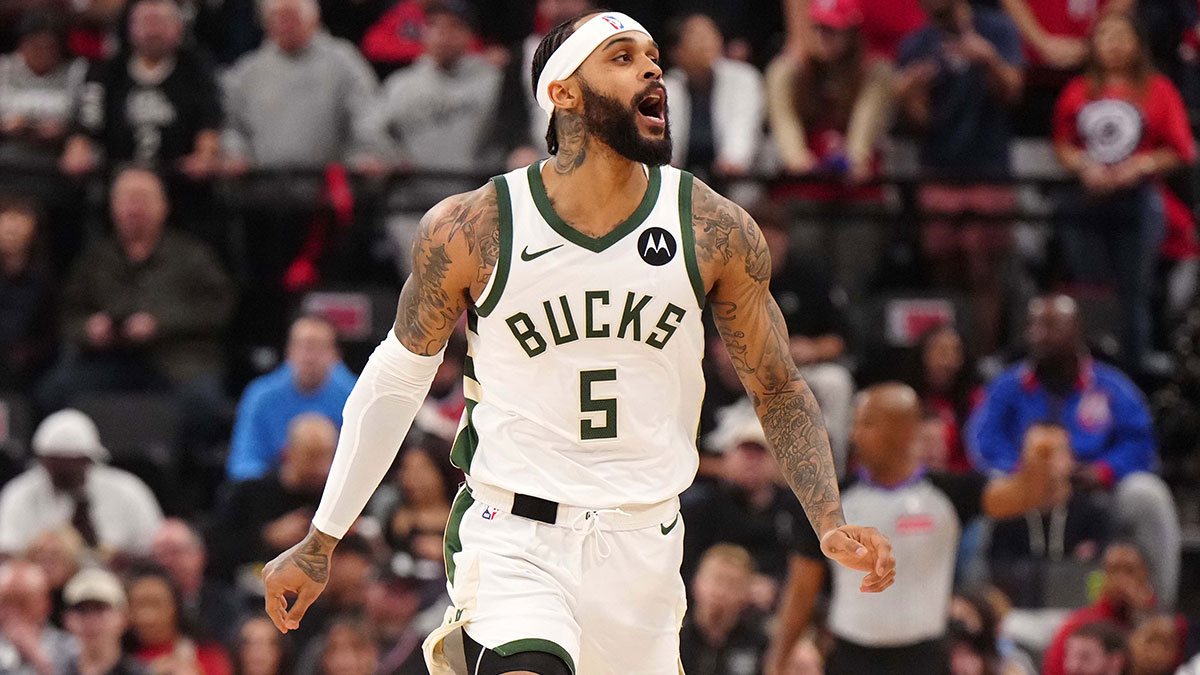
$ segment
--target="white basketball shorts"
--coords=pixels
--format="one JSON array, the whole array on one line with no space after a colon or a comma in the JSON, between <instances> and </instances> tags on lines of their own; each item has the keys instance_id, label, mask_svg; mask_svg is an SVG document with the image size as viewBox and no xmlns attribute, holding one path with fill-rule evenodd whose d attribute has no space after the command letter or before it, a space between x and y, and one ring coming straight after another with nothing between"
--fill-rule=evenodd
<instances>
[{"instance_id":1,"label":"white basketball shorts","mask_svg":"<svg viewBox=\"0 0 1200 675\"><path fill-rule=\"evenodd\" d=\"M447 639L463 628L475 642L504 656L525 651L542 651L561 657L576 675L679 675L679 632L686 607L685 587L679 573L682 556L684 527L676 498L654 505L595 510L559 504L554 525L511 514L499 505L512 503L513 493L472 482L458 490L444 540L449 592L453 604L442 625L425 642L425 655L432 675L467 675Z\"/></svg>"}]
</instances>

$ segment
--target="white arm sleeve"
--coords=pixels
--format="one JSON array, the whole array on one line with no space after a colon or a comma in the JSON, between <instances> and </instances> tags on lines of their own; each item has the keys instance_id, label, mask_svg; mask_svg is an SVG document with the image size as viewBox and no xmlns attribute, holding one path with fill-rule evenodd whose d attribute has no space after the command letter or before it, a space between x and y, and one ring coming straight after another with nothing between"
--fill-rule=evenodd
<instances>
[{"instance_id":1,"label":"white arm sleeve","mask_svg":"<svg viewBox=\"0 0 1200 675\"><path fill-rule=\"evenodd\" d=\"M373 352L345 404L338 446L320 504L312 522L319 531L340 539L344 536L378 486L393 460L427 394L435 374L443 359L444 350L433 356L415 355L400 343L393 329Z\"/></svg>"}]
</instances>

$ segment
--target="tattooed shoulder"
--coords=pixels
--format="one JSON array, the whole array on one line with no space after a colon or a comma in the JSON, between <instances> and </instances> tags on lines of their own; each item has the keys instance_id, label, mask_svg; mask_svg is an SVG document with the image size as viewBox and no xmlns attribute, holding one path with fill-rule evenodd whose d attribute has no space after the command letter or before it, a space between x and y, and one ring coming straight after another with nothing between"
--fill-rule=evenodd
<instances>
[{"instance_id":1,"label":"tattooed shoulder","mask_svg":"<svg viewBox=\"0 0 1200 675\"><path fill-rule=\"evenodd\" d=\"M718 193L700 180L695 180L692 195L692 218L695 235L697 257L709 286L724 274L726 266L733 264L739 265L739 269L756 282L765 283L769 281L771 273L771 261L767 245L758 226L742 207Z\"/></svg>"},{"instance_id":2,"label":"tattooed shoulder","mask_svg":"<svg viewBox=\"0 0 1200 675\"><path fill-rule=\"evenodd\" d=\"M494 186L490 183L479 189L447 198L428 211L419 224L412 248L410 275L402 290L396 318L396 333L401 342L413 353L428 355L439 351L461 314L486 284L500 253L498 203Z\"/></svg>"}]
</instances>

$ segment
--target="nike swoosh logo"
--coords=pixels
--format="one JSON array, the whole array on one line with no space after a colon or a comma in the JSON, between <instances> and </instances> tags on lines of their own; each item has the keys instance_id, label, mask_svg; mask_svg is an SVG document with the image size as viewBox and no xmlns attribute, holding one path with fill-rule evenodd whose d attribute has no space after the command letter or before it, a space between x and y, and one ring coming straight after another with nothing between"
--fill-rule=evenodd
<instances>
[{"instance_id":1,"label":"nike swoosh logo","mask_svg":"<svg viewBox=\"0 0 1200 675\"><path fill-rule=\"evenodd\" d=\"M523 261L528 262L557 249L564 245L560 244L534 253L528 253L528 247L526 246L521 253L520 256Z\"/></svg>"},{"instance_id":2,"label":"nike swoosh logo","mask_svg":"<svg viewBox=\"0 0 1200 675\"><path fill-rule=\"evenodd\" d=\"M679 518L679 514L677 514L675 518L669 526L663 525L660 524L660 528L663 535L669 534L674 528L678 522Z\"/></svg>"}]
</instances>

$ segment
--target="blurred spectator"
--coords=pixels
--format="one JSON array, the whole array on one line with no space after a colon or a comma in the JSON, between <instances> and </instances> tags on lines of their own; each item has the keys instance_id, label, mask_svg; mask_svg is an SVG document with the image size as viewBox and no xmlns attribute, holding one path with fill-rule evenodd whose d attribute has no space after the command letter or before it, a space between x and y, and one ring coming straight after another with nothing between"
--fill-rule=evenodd
<instances>
[{"instance_id":1,"label":"blurred spectator","mask_svg":"<svg viewBox=\"0 0 1200 675\"><path fill-rule=\"evenodd\" d=\"M835 282L856 299L861 298L875 271L886 232L876 222L846 218L846 202L879 204L884 199L881 188L861 184L875 175L879 165L878 145L889 119L892 68L884 61L866 58L861 26L862 16L859 0L824 0L810 3L811 23L815 24L801 60L786 51L773 60L766 73L767 118L786 174L819 173L829 180L785 183L772 190L773 197L803 200L821 205L813 222L793 223L792 231L799 227L805 255L828 258Z\"/></svg>"},{"instance_id":2,"label":"blurred spectator","mask_svg":"<svg viewBox=\"0 0 1200 675\"><path fill-rule=\"evenodd\" d=\"M69 174L81 175L97 167L102 157L111 163L133 160L160 164L164 172L177 169L196 181L208 177L218 168L221 120L220 95L210 66L190 49L184 48L185 20L180 5L173 0L133 0L129 13L129 50L95 66L89 74L79 102L76 133L70 138L62 158L62 169Z\"/></svg>"},{"instance_id":3,"label":"blurred spectator","mask_svg":"<svg viewBox=\"0 0 1200 675\"><path fill-rule=\"evenodd\" d=\"M28 390L34 379L48 364L53 355L56 339L52 283L39 253L39 224L38 211L32 202L22 199L5 200L0 197L0 390Z\"/></svg>"},{"instance_id":4,"label":"blurred spectator","mask_svg":"<svg viewBox=\"0 0 1200 675\"><path fill-rule=\"evenodd\" d=\"M366 30L361 42L362 53L382 76L400 67L409 65L428 53L427 30L430 24L431 6L450 4L455 11L467 10L467 5L461 0L398 0ZM470 52L481 52L484 44L473 36L469 38Z\"/></svg>"},{"instance_id":5,"label":"blurred spectator","mask_svg":"<svg viewBox=\"0 0 1200 675\"><path fill-rule=\"evenodd\" d=\"M183 610L192 618L198 631L215 639L223 644L232 643L237 625L238 609L235 598L230 589L205 577L207 555L203 541L198 533L186 522L175 517L165 521L154 535L152 542L152 555L154 562L167 571L180 592Z\"/></svg>"},{"instance_id":6,"label":"blurred spectator","mask_svg":"<svg viewBox=\"0 0 1200 675\"><path fill-rule=\"evenodd\" d=\"M87 563L89 558L85 543L80 535L72 526L64 524L60 527L45 531L36 537L25 552L24 558L40 567L44 574L51 594L52 606L50 621L54 626L65 627L63 615L66 605L63 596L65 587L72 577Z\"/></svg>"},{"instance_id":7,"label":"blurred spectator","mask_svg":"<svg viewBox=\"0 0 1200 675\"><path fill-rule=\"evenodd\" d=\"M378 656L378 665L374 675L427 675L421 646L426 632L416 626L416 618L421 605L420 580L410 573L415 570L410 566L399 572L395 566L374 569L365 586L365 593L360 602L366 635L373 643ZM312 640L300 660L296 675L316 675L321 672L321 663L328 638ZM332 608L326 607L325 616L342 611L353 612L358 608L350 601L342 600ZM334 619L329 635L333 636L339 621ZM348 559L339 557L338 564ZM342 553L340 545L335 557ZM351 544L356 538L351 534Z\"/></svg>"},{"instance_id":8,"label":"blurred spectator","mask_svg":"<svg viewBox=\"0 0 1200 675\"><path fill-rule=\"evenodd\" d=\"M1065 463L1045 502L1021 516L993 523L988 551L992 580L1017 607L1042 607L1056 591L1064 597L1081 595L1085 582L1082 577L1097 558L1112 536L1110 515L1104 503L1092 494L1072 492L1069 480L1074 455L1067 430L1054 423L1036 423L1025 432L1023 445L1049 445ZM1061 588L1063 575L1054 573L1057 568L1076 578L1075 589Z\"/></svg>"},{"instance_id":9,"label":"blurred spectator","mask_svg":"<svg viewBox=\"0 0 1200 675\"><path fill-rule=\"evenodd\" d=\"M833 565L829 623L835 642L825 667L829 675L866 675L905 672L937 674L947 672L949 657L943 640L947 627L956 554L962 529L980 513L996 519L1018 514L1041 502L1055 480L1053 448L1031 445L1025 449L1019 474L989 480L979 474L955 475L929 473L917 462L914 443L920 420L919 398L911 388L894 382L871 387L860 396L851 434L861 469L856 480L852 479L842 488L842 501L847 520L874 527L888 537L897 557L908 562L897 570L896 582L886 595L860 594L861 575ZM793 561L771 658L780 659L807 628L827 568L815 533L806 528L796 548L801 560Z\"/></svg>"},{"instance_id":10,"label":"blurred spectator","mask_svg":"<svg viewBox=\"0 0 1200 675\"><path fill-rule=\"evenodd\" d=\"M921 167L928 174L953 180L951 184L925 183L919 191L921 209L954 218L949 221L931 217L922 226L922 248L932 265L931 278L938 287L957 286L965 275L975 311L979 353L989 354L999 346L1004 286L1000 265L1009 246L1010 234L1007 224L956 219L967 213L1002 214L1015 209L1015 191L1009 186L960 184L963 178L985 179L1008 175L1011 134L1008 121L1009 108L1019 100L1023 84L1023 62L1017 30L1003 13L984 7L974 7L965 0L921 0L930 21L903 42L898 60L897 99L902 115L921 137Z\"/></svg>"},{"instance_id":11,"label":"blurred spectator","mask_svg":"<svg viewBox=\"0 0 1200 675\"><path fill-rule=\"evenodd\" d=\"M301 413L316 412L324 415L340 427L342 409L356 379L342 361L338 347L336 327L325 318L315 315L306 315L294 320L289 331L284 363L275 370L254 380L246 387L239 405L227 465L227 475L230 481L250 480L262 477L274 469L287 438L288 424Z\"/></svg>"},{"instance_id":12,"label":"blurred spectator","mask_svg":"<svg viewBox=\"0 0 1200 675\"><path fill-rule=\"evenodd\" d=\"M1026 431L1036 423L1053 422L1067 429L1076 464L1075 481L1083 490L1101 490L1112 493L1116 529L1128 533L1145 550L1154 552L1150 562L1155 586L1164 607L1174 607L1179 575L1181 537L1179 521L1168 486L1153 472L1158 462L1154 433L1145 397L1126 376L1113 367L1093 361L1085 345L1077 305L1071 298L1062 295L1036 298L1030 302L1027 336L1029 359L1008 369L990 384L986 397L969 421L965 440L972 459L979 470L1009 472L1016 468Z\"/></svg>"},{"instance_id":13,"label":"blurred spectator","mask_svg":"<svg viewBox=\"0 0 1200 675\"><path fill-rule=\"evenodd\" d=\"M1137 373L1152 346L1153 320L1152 290L1155 271L1166 226L1161 177L1195 160L1196 149L1186 110L1177 89L1165 76L1155 71L1131 17L1117 13L1106 13L1096 24L1085 74L1071 81L1059 97L1054 114L1054 143L1061 164L1080 179L1080 189L1060 198L1062 242L1075 280L1096 285L1115 281L1122 316L1121 352L1127 367Z\"/></svg>"},{"instance_id":14,"label":"blurred spectator","mask_svg":"<svg viewBox=\"0 0 1200 675\"><path fill-rule=\"evenodd\" d=\"M778 467L768 448L762 428L747 400L722 413L719 426L706 441L722 454L722 469L717 487L700 500L685 500L681 511L684 522L701 523L705 525L685 529L682 576L689 579L698 568L698 559L712 546L721 541L744 547L751 555L756 573L751 599L763 609L770 609L787 569L787 558L795 539L810 529L806 516L792 492L780 484Z\"/></svg>"},{"instance_id":15,"label":"blurred spectator","mask_svg":"<svg viewBox=\"0 0 1200 675\"><path fill-rule=\"evenodd\" d=\"M128 612L125 594L119 579L109 571L92 567L73 576L66 587L66 626L79 644L79 656L62 671L62 675L148 675L148 671L134 659L123 652L122 637L128 625Z\"/></svg>"},{"instance_id":16,"label":"blurred spectator","mask_svg":"<svg viewBox=\"0 0 1200 675\"><path fill-rule=\"evenodd\" d=\"M746 550L738 546L722 543L708 549L701 560L691 586L693 598L680 632L680 660L684 671L691 675L750 675L762 672L762 658L768 642L762 619L753 612L751 586L755 572L753 559Z\"/></svg>"},{"instance_id":17,"label":"blurred spectator","mask_svg":"<svg viewBox=\"0 0 1200 675\"><path fill-rule=\"evenodd\" d=\"M38 398L45 411L65 406L73 395L97 391L170 389L180 396L183 417L193 425L223 406L221 337L233 308L234 292L231 281L208 248L188 236L165 228L169 207L161 180L151 170L129 167L118 174L112 184L111 207L115 236L91 245L77 263L64 292L62 330L77 352L63 358L39 385Z\"/></svg>"},{"instance_id":18,"label":"blurred spectator","mask_svg":"<svg viewBox=\"0 0 1200 675\"><path fill-rule=\"evenodd\" d=\"M1126 675L1172 675L1180 664L1184 639L1182 621L1176 617L1162 614L1152 616L1140 622L1128 639L1129 662Z\"/></svg>"},{"instance_id":19,"label":"blurred spectator","mask_svg":"<svg viewBox=\"0 0 1200 675\"><path fill-rule=\"evenodd\" d=\"M324 639L320 662L321 666L318 675L375 675L379 660L378 650L369 637L369 630L361 622L351 619L342 619L335 622Z\"/></svg>"},{"instance_id":20,"label":"blurred spectator","mask_svg":"<svg viewBox=\"0 0 1200 675\"><path fill-rule=\"evenodd\" d=\"M1012 18L1019 31L1030 59L1034 65L1060 71L1074 71L1084 64L1090 51L1087 38L1099 16L1104 13L1131 13L1138 0L1094 0L1090 2L1079 2L1072 0L1000 0L1000 4Z\"/></svg>"},{"instance_id":21,"label":"blurred spectator","mask_svg":"<svg viewBox=\"0 0 1200 675\"><path fill-rule=\"evenodd\" d=\"M454 494L463 476L449 461L449 453L437 445L414 444L402 456L397 479L400 488L399 501L386 519L385 536L392 550L406 552L416 557L441 562L443 558L443 538Z\"/></svg>"},{"instance_id":22,"label":"blurred spectator","mask_svg":"<svg viewBox=\"0 0 1200 675\"><path fill-rule=\"evenodd\" d=\"M18 25L19 41L16 53L0 56L0 159L25 161L57 158L69 127L72 108L86 71L85 62L70 59L66 48L64 25L52 14L34 11L27 14Z\"/></svg>"},{"instance_id":23,"label":"blurred spectator","mask_svg":"<svg viewBox=\"0 0 1200 675\"><path fill-rule=\"evenodd\" d=\"M545 139L548 122L547 116L537 104L530 81L533 57L537 47L550 29L565 21L596 9L593 0L537 0L533 31L511 49L512 55L505 69L492 133L498 146L508 151L507 168L512 169L526 166L546 155ZM516 133L516 129L526 126L529 130L527 135Z\"/></svg>"},{"instance_id":24,"label":"blurred spectator","mask_svg":"<svg viewBox=\"0 0 1200 675\"><path fill-rule=\"evenodd\" d=\"M813 39L807 42L803 60L785 52L771 62L766 74L768 113L772 133L786 172L798 174L819 170L841 173L855 183L873 176L876 169L878 141L885 130L889 103L891 70L885 62L865 58L862 31L863 17L859 0L824 0L809 3L810 21L813 25Z\"/></svg>"},{"instance_id":25,"label":"blurred spectator","mask_svg":"<svg viewBox=\"0 0 1200 675\"><path fill-rule=\"evenodd\" d=\"M783 668L777 675L824 675L824 657L812 639L801 639L794 646Z\"/></svg>"},{"instance_id":26,"label":"blurred spectator","mask_svg":"<svg viewBox=\"0 0 1200 675\"><path fill-rule=\"evenodd\" d=\"M51 600L46 579L40 568L30 562L15 560L0 565L0 671L6 675L52 675L63 671L74 658L78 648L70 635L49 625L48 620L51 609Z\"/></svg>"},{"instance_id":27,"label":"blurred spectator","mask_svg":"<svg viewBox=\"0 0 1200 675\"><path fill-rule=\"evenodd\" d=\"M391 75L385 82L380 95L364 118L362 135L382 154L383 165L404 170L482 173L492 171L501 165L501 158L488 145L502 74L500 69L480 56L467 53L472 40L472 16L464 5L434 1L426 7L427 23L422 36L425 52L414 64ZM425 208L449 194L474 188L479 183L474 179L418 179L393 196L393 208ZM401 251L409 250L415 220L404 218L391 223L389 228Z\"/></svg>"},{"instance_id":28,"label":"blurred spectator","mask_svg":"<svg viewBox=\"0 0 1200 675\"><path fill-rule=\"evenodd\" d=\"M763 83L761 75L753 66L722 57L724 42L720 27L707 15L696 13L679 18L670 54L673 67L663 77L670 107L668 113L674 136L672 165L687 169L707 181L714 176L736 177L750 172L761 141L763 118Z\"/></svg>"},{"instance_id":29,"label":"blurred spectator","mask_svg":"<svg viewBox=\"0 0 1200 675\"><path fill-rule=\"evenodd\" d=\"M317 413L305 413L289 422L287 440L278 468L262 478L234 484L217 512L214 522L216 527L209 539L213 571L223 578L232 580L238 567L247 563L264 563L302 539L307 532L331 466L338 435L337 428L325 417Z\"/></svg>"},{"instance_id":30,"label":"blurred spectator","mask_svg":"<svg viewBox=\"0 0 1200 675\"><path fill-rule=\"evenodd\" d=\"M75 410L63 410L49 416L39 426L31 440L38 464L7 484L0 493L0 552L15 554L26 550L40 534L70 524L89 546L106 555L120 554L141 555L149 552L151 536L161 523L162 513L154 496L142 481L132 474L106 465L108 454L101 444L95 424L84 414Z\"/></svg>"},{"instance_id":31,"label":"blurred spectator","mask_svg":"<svg viewBox=\"0 0 1200 675\"><path fill-rule=\"evenodd\" d=\"M152 565L133 570L127 582L127 592L130 610L130 637L134 655L154 675L232 675L232 667L222 647L195 632L183 606L180 592L167 571Z\"/></svg>"},{"instance_id":32,"label":"blurred spectator","mask_svg":"<svg viewBox=\"0 0 1200 675\"><path fill-rule=\"evenodd\" d=\"M839 477L846 472L847 441L855 383L849 370L841 361L847 352L845 299L822 272L820 261L804 259L793 247L785 211L767 202L750 207L750 213L759 225L771 254L772 272L770 290L780 309L788 331L791 355L820 404Z\"/></svg>"},{"instance_id":33,"label":"blurred spectator","mask_svg":"<svg viewBox=\"0 0 1200 675\"><path fill-rule=\"evenodd\" d=\"M1081 626L1066 639L1064 675L1127 675L1126 667L1128 656L1124 637L1119 629L1108 622L1098 622Z\"/></svg>"},{"instance_id":34,"label":"blurred spectator","mask_svg":"<svg viewBox=\"0 0 1200 675\"><path fill-rule=\"evenodd\" d=\"M871 59L895 60L902 41L925 22L925 15L919 0L861 0L861 11L863 16L862 33L865 40L866 53ZM824 11L834 5L835 0L783 0L787 24L787 38L783 53L794 59L804 59L806 45L813 39L814 26L811 18L813 11ZM814 10L812 5L822 5L821 10Z\"/></svg>"},{"instance_id":35,"label":"blurred spectator","mask_svg":"<svg viewBox=\"0 0 1200 675\"><path fill-rule=\"evenodd\" d=\"M282 636L267 616L254 614L249 616L240 626L235 643L233 675L290 675L291 671L287 660Z\"/></svg>"},{"instance_id":36,"label":"blurred spectator","mask_svg":"<svg viewBox=\"0 0 1200 675\"><path fill-rule=\"evenodd\" d=\"M262 46L240 59L229 72L225 84L227 120L223 141L229 171L240 174L251 168L320 168L329 163L341 161L356 149L353 132L360 117L369 105L377 84L372 71L352 44L333 37L321 30L317 0L267 0L263 6L267 39ZM301 97L305 105L295 105Z\"/></svg>"},{"instance_id":37,"label":"blurred spectator","mask_svg":"<svg viewBox=\"0 0 1200 675\"><path fill-rule=\"evenodd\" d=\"M1000 638L1001 621L994 606L982 590L956 593L951 601L949 629L950 645L950 675L1031 675L1035 670L1027 657L1011 642Z\"/></svg>"},{"instance_id":38,"label":"blurred spectator","mask_svg":"<svg viewBox=\"0 0 1200 675\"><path fill-rule=\"evenodd\" d=\"M935 413L942 423L943 434L948 452L945 469L953 473L962 473L971 469L962 440L962 428L974 408L982 397L983 391L979 383L975 364L968 358L962 337L952 324L943 324L925 333L917 343L917 371L910 382L921 398L922 404Z\"/></svg>"},{"instance_id":39,"label":"blurred spectator","mask_svg":"<svg viewBox=\"0 0 1200 675\"><path fill-rule=\"evenodd\" d=\"M1115 624L1114 630L1118 636L1124 631L1131 631L1141 619L1153 611L1156 605L1154 591L1150 583L1145 557L1137 547L1129 543L1117 542L1106 548L1103 557L1104 576L1098 600L1092 605L1072 613L1058 629L1044 656L1042 675L1088 675L1093 672L1070 668L1071 637L1083 627L1096 622L1107 621Z\"/></svg>"}]
</instances>

